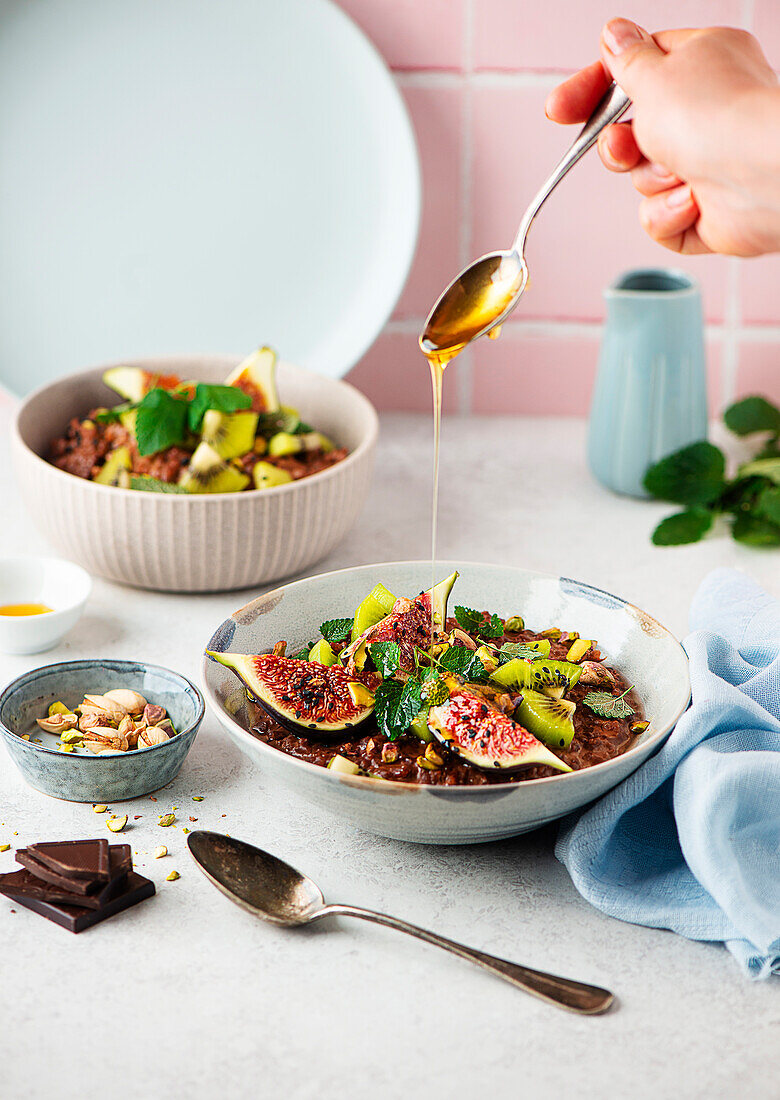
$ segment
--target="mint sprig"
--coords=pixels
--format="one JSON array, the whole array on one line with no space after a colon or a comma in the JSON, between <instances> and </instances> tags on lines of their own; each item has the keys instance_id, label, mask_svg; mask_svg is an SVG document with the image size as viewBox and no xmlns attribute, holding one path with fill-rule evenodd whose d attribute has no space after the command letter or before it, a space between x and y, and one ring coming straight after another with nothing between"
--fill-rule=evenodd
<instances>
[{"instance_id":1,"label":"mint sprig","mask_svg":"<svg viewBox=\"0 0 780 1100\"><path fill-rule=\"evenodd\" d=\"M485 613L457 605L454 610L456 620L462 629L468 633L475 633L484 638L501 637L504 632L504 623L497 615L492 614L485 618Z\"/></svg>"},{"instance_id":2,"label":"mint sprig","mask_svg":"<svg viewBox=\"0 0 780 1100\"><path fill-rule=\"evenodd\" d=\"M368 651L377 670L384 679L389 679L401 666L401 651L398 643L391 641L383 641L368 645Z\"/></svg>"},{"instance_id":3,"label":"mint sprig","mask_svg":"<svg viewBox=\"0 0 780 1100\"><path fill-rule=\"evenodd\" d=\"M731 516L731 533L735 540L754 547L780 547L780 409L762 397L751 396L732 405L724 414L724 421L732 431L741 436L764 433L761 449L753 460L742 465L731 480L727 478L725 456L720 449L705 441L695 443L668 456L649 468L644 479L645 487L652 496L687 506L684 510L665 518L655 529L652 539L655 545L668 546L697 542L710 531L717 515Z\"/></svg>"},{"instance_id":4,"label":"mint sprig","mask_svg":"<svg viewBox=\"0 0 780 1100\"><path fill-rule=\"evenodd\" d=\"M247 409L251 407L251 397L240 389L232 386L197 383L194 396L188 403L187 412L187 423L190 431L196 433L200 430L203 418L207 410L215 410L225 413L229 413Z\"/></svg>"}]
</instances>

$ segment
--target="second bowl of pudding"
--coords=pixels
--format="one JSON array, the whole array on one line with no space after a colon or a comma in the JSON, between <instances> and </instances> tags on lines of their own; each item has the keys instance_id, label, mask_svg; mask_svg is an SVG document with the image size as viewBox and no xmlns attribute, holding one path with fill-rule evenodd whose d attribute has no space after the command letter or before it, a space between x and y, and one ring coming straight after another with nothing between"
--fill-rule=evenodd
<instances>
[{"instance_id":1,"label":"second bowl of pudding","mask_svg":"<svg viewBox=\"0 0 780 1100\"><path fill-rule=\"evenodd\" d=\"M129 585L171 591L216 591L254 586L303 570L327 554L355 524L369 492L379 423L372 404L350 384L327 378L285 362L278 364L277 384L282 403L298 408L302 417L347 451L347 457L317 474L260 491L196 494L147 492L101 484L58 469L50 461L52 441L62 436L71 417L84 418L93 407L115 405L119 399L102 381L108 366L137 367L152 374L222 385L240 360L223 356L176 356L108 365L65 377L35 392L21 405L12 434L13 459L20 490L39 528L58 551L93 573Z\"/></svg>"}]
</instances>

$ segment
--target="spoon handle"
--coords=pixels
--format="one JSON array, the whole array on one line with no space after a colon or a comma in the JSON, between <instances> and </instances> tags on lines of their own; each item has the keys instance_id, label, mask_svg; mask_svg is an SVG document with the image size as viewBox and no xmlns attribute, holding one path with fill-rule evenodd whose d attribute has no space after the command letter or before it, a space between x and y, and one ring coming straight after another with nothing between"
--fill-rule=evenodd
<instances>
[{"instance_id":1,"label":"spoon handle","mask_svg":"<svg viewBox=\"0 0 780 1100\"><path fill-rule=\"evenodd\" d=\"M344 905L327 905L316 913L316 918L327 915L350 916L390 927L449 951L462 958L467 959L528 992L565 1009L584 1014L597 1014L606 1011L613 1001L613 995L608 990L521 966L470 948L402 920L365 909Z\"/></svg>"},{"instance_id":2,"label":"spoon handle","mask_svg":"<svg viewBox=\"0 0 780 1100\"><path fill-rule=\"evenodd\" d=\"M543 204L558 184L570 170L593 145L604 128L617 120L630 106L631 100L617 83L612 82L588 119L572 145L532 200L522 219L513 247L522 258L528 232L533 221Z\"/></svg>"}]
</instances>

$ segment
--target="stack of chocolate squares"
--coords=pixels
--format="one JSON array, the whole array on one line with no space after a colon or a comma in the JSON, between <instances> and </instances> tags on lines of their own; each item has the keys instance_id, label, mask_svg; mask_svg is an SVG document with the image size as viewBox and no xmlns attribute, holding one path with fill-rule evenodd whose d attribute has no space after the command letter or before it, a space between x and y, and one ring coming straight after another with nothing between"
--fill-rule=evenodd
<instances>
[{"instance_id":1,"label":"stack of chocolate squares","mask_svg":"<svg viewBox=\"0 0 780 1100\"><path fill-rule=\"evenodd\" d=\"M87 840L35 843L16 852L16 861L23 866L21 870L0 875L0 893L76 934L155 894L154 882L133 871L131 850L128 844L109 844L107 840Z\"/></svg>"}]
</instances>

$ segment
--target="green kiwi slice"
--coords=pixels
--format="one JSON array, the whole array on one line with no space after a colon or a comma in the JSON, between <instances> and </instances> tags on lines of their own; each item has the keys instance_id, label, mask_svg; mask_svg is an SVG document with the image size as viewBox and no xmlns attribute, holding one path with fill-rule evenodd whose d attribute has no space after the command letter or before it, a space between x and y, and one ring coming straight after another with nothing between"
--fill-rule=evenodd
<instances>
[{"instance_id":1,"label":"green kiwi slice","mask_svg":"<svg viewBox=\"0 0 780 1100\"><path fill-rule=\"evenodd\" d=\"M514 719L540 740L552 748L568 748L574 735L573 717L576 707L574 703L563 699L555 700L532 690L525 690L521 702L515 711Z\"/></svg>"},{"instance_id":2,"label":"green kiwi slice","mask_svg":"<svg viewBox=\"0 0 780 1100\"><path fill-rule=\"evenodd\" d=\"M250 481L249 477L223 458L204 440L198 446L193 454L189 466L183 471L178 484L192 494L233 492L245 489Z\"/></svg>"},{"instance_id":3,"label":"green kiwi slice","mask_svg":"<svg viewBox=\"0 0 780 1100\"><path fill-rule=\"evenodd\" d=\"M566 691L576 684L582 672L581 666L572 662L543 659L527 661L517 657L497 669L491 675L491 680L507 687L527 688L539 691L551 688L561 688Z\"/></svg>"},{"instance_id":4,"label":"green kiwi slice","mask_svg":"<svg viewBox=\"0 0 780 1100\"><path fill-rule=\"evenodd\" d=\"M242 411L226 413L210 408L204 415L202 425L202 439L220 456L227 459L244 455L253 449L259 415L251 411Z\"/></svg>"}]
</instances>

